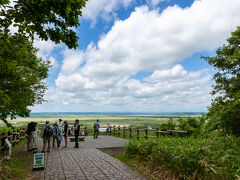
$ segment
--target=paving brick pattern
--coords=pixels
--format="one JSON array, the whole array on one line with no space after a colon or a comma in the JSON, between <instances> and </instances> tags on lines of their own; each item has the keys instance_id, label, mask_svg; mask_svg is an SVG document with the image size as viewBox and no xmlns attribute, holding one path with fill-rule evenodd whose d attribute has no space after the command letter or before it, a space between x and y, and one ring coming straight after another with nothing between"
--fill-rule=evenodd
<instances>
[{"instance_id":1,"label":"paving brick pattern","mask_svg":"<svg viewBox=\"0 0 240 180\"><path fill-rule=\"evenodd\" d=\"M69 142L68 148L63 148L58 150L57 148L51 149L51 153L46 153L46 163L44 171L33 171L30 175L28 179L41 180L86 180L84 179L93 180L142 180L146 178L140 176L137 172L133 170L120 161L96 149L96 148L117 147L123 147L129 140L114 137L110 136L99 136L99 138L95 139L92 137L86 137L85 141L79 142L79 148L77 149L73 148L74 144L73 142ZM39 148L42 148L42 139L39 139L38 144ZM63 147L64 143L63 141L62 145Z\"/></svg>"}]
</instances>

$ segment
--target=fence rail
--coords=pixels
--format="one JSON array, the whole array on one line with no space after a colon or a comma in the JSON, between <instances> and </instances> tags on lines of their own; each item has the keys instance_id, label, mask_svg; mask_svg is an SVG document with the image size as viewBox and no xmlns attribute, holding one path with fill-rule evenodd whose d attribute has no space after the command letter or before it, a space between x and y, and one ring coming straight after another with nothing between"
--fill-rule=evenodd
<instances>
[{"instance_id":1,"label":"fence rail","mask_svg":"<svg viewBox=\"0 0 240 180\"><path fill-rule=\"evenodd\" d=\"M132 138L136 135L137 139L142 138L148 139L149 138L158 138L160 134L168 135L171 136L174 134L185 134L186 136L190 136L190 134L189 130L185 131L179 130L168 130L164 131L157 129L159 128L152 129L146 128L132 127L128 127L122 126L124 127L113 125L115 126L110 126L108 132L105 132L109 135L116 135L125 137L130 136L128 137ZM93 128L89 128L85 126L86 127L81 128L81 134L87 137L90 132L94 132L94 130ZM74 134L74 127L71 127L71 133Z\"/></svg>"},{"instance_id":2,"label":"fence rail","mask_svg":"<svg viewBox=\"0 0 240 180\"><path fill-rule=\"evenodd\" d=\"M13 148L16 144L17 144L23 139L26 137L26 129L25 128L15 131L14 129L13 132L9 131L8 133L2 133L1 137L0 135L0 143L1 141L0 149L1 153L2 151L2 156L6 156L6 150L8 150L8 147L5 141L5 139L8 139L9 141L12 145Z\"/></svg>"}]
</instances>

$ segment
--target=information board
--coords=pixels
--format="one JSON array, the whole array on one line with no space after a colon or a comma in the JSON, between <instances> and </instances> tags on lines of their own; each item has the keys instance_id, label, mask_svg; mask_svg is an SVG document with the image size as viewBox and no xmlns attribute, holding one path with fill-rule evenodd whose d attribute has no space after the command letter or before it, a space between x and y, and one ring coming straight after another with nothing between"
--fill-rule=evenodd
<instances>
[{"instance_id":1,"label":"information board","mask_svg":"<svg viewBox=\"0 0 240 180\"><path fill-rule=\"evenodd\" d=\"M33 170L43 170L44 168L44 153L34 153L34 159L33 166Z\"/></svg>"}]
</instances>

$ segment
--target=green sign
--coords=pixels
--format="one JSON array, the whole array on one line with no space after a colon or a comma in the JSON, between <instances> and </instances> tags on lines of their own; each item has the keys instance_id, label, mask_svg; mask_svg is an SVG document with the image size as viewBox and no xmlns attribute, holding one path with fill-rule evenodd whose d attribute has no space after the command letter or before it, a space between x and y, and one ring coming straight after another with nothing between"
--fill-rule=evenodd
<instances>
[{"instance_id":1,"label":"green sign","mask_svg":"<svg viewBox=\"0 0 240 180\"><path fill-rule=\"evenodd\" d=\"M34 153L34 159L33 166L33 170L37 170L44 169L44 153Z\"/></svg>"}]
</instances>

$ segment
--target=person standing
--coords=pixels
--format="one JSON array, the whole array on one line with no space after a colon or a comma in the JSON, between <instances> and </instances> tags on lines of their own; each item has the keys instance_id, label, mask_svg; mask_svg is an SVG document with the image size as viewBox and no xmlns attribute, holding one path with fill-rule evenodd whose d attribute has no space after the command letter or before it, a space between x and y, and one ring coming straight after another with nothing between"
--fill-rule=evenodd
<instances>
[{"instance_id":1,"label":"person standing","mask_svg":"<svg viewBox=\"0 0 240 180\"><path fill-rule=\"evenodd\" d=\"M34 123L35 125L34 124L35 127L35 131L33 133L33 148L37 148L37 140L39 131L38 127L38 123Z\"/></svg>"},{"instance_id":2,"label":"person standing","mask_svg":"<svg viewBox=\"0 0 240 180\"><path fill-rule=\"evenodd\" d=\"M48 142L48 147L47 151L49 154L50 150L50 144L51 138L53 134L53 130L49 123L49 121L46 121L45 127L44 125L43 128L43 135L42 133L43 141L43 149L44 153L46 149L46 145Z\"/></svg>"},{"instance_id":3,"label":"person standing","mask_svg":"<svg viewBox=\"0 0 240 180\"><path fill-rule=\"evenodd\" d=\"M79 148L78 142L78 138L80 131L80 127L78 118L77 120L76 118L74 128L75 140L75 144L74 148Z\"/></svg>"},{"instance_id":4,"label":"person standing","mask_svg":"<svg viewBox=\"0 0 240 180\"><path fill-rule=\"evenodd\" d=\"M98 121L94 123L94 138L98 138L99 129L100 127L99 123L99 119L96 120Z\"/></svg>"},{"instance_id":5,"label":"person standing","mask_svg":"<svg viewBox=\"0 0 240 180\"><path fill-rule=\"evenodd\" d=\"M108 136L110 131L110 125L111 124L107 123L106 132L107 137Z\"/></svg>"},{"instance_id":6,"label":"person standing","mask_svg":"<svg viewBox=\"0 0 240 180\"><path fill-rule=\"evenodd\" d=\"M58 146L58 139L57 135L58 127L57 123L54 124L53 133L53 141L52 146L54 149L55 145L55 140L57 143Z\"/></svg>"},{"instance_id":7,"label":"person standing","mask_svg":"<svg viewBox=\"0 0 240 180\"><path fill-rule=\"evenodd\" d=\"M60 145L63 140L62 135L62 129L59 127L58 126L57 133L57 145L58 149L60 149Z\"/></svg>"},{"instance_id":8,"label":"person standing","mask_svg":"<svg viewBox=\"0 0 240 180\"><path fill-rule=\"evenodd\" d=\"M59 122L57 122L58 127L61 128L62 128L62 119L59 119Z\"/></svg>"},{"instance_id":9,"label":"person standing","mask_svg":"<svg viewBox=\"0 0 240 180\"><path fill-rule=\"evenodd\" d=\"M64 121L64 132L65 146L64 146L66 149L67 145L68 137L69 127L67 121Z\"/></svg>"},{"instance_id":10,"label":"person standing","mask_svg":"<svg viewBox=\"0 0 240 180\"><path fill-rule=\"evenodd\" d=\"M33 136L35 129L35 125L34 127L35 123L34 122L30 122L32 123L29 123L27 127L26 134L28 135L27 138L27 149L28 151L32 151L31 147L32 147Z\"/></svg>"}]
</instances>

